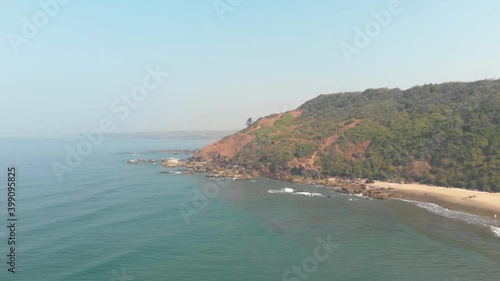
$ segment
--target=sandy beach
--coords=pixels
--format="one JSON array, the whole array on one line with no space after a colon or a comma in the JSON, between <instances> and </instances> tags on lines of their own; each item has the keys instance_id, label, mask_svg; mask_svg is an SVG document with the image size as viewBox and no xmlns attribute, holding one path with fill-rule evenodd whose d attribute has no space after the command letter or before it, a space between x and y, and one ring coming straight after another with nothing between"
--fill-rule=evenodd
<instances>
[{"instance_id":1,"label":"sandy beach","mask_svg":"<svg viewBox=\"0 0 500 281\"><path fill-rule=\"evenodd\" d=\"M377 181L367 186L379 188L389 188L394 197L436 204L449 209L461 211L484 216L497 217L500 221L500 193L492 193L454 188L449 188L425 185L416 183L406 184L401 184Z\"/></svg>"}]
</instances>

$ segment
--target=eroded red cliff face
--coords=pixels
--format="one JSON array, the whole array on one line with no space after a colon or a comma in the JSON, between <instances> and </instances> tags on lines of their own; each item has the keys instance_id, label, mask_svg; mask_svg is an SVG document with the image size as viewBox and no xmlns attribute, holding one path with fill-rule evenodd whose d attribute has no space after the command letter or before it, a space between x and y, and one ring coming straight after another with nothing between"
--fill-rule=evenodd
<instances>
[{"instance_id":1,"label":"eroded red cliff face","mask_svg":"<svg viewBox=\"0 0 500 281\"><path fill-rule=\"evenodd\" d=\"M246 145L252 140L254 136L244 133L239 132L224 138L203 148L195 154L195 157L212 158L218 156L229 159L233 157Z\"/></svg>"},{"instance_id":2,"label":"eroded red cliff face","mask_svg":"<svg viewBox=\"0 0 500 281\"><path fill-rule=\"evenodd\" d=\"M195 157L202 157L208 159L219 156L223 158L230 159L232 158L240 151L250 142L252 141L255 136L250 133L254 131L263 128L273 126L275 122L281 118L284 114L277 114L261 118L253 125L251 127L234 134L226 137L201 149L198 153L195 154ZM296 117L300 116L301 112L302 111L296 110L291 113Z\"/></svg>"}]
</instances>

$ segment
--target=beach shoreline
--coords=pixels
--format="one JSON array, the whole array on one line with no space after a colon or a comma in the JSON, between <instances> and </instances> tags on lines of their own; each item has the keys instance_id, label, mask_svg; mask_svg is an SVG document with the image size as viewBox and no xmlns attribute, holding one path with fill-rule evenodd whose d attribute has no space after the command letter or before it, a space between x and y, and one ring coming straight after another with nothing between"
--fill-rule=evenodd
<instances>
[{"instance_id":1,"label":"beach shoreline","mask_svg":"<svg viewBox=\"0 0 500 281\"><path fill-rule=\"evenodd\" d=\"M394 183L379 181L375 181L375 183L366 184L368 189L375 188L385 188L392 198L398 198L428 203L432 203L451 210L455 210L487 217L500 219L500 193L494 193L456 188L450 188L426 185L415 183Z\"/></svg>"},{"instance_id":2,"label":"beach shoreline","mask_svg":"<svg viewBox=\"0 0 500 281\"><path fill-rule=\"evenodd\" d=\"M239 180L248 180L257 176L261 176L293 183L308 183L320 185L332 188L338 192L348 194L361 194L376 199L380 199L384 200L394 198L404 199L427 203L432 203L451 210L455 210L487 217L500 219L500 193L490 193L481 191L453 188L441 187L416 183L397 183L382 181L372 181L360 178L352 179L337 177L318 179L296 176L292 176L286 173L263 173L260 171L249 171L239 166L229 167L228 163L223 163L216 161L209 161L191 158L186 160L174 159L164 159L162 163L163 167L182 167L186 169L185 174L203 173L212 178L231 178Z\"/></svg>"}]
</instances>

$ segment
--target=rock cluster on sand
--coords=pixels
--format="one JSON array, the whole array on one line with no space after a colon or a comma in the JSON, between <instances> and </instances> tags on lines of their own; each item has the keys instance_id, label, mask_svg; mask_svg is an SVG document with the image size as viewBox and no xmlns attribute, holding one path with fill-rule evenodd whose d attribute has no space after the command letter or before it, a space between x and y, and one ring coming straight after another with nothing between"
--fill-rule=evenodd
<instances>
[{"instance_id":1,"label":"rock cluster on sand","mask_svg":"<svg viewBox=\"0 0 500 281\"><path fill-rule=\"evenodd\" d=\"M345 194L352 194L361 195L369 197L376 199L380 199L385 200L394 197L390 189L375 187L371 187L364 184L362 179L352 179L340 177L316 178L294 177L288 181L295 183L310 183L327 187L331 188L337 192Z\"/></svg>"}]
</instances>

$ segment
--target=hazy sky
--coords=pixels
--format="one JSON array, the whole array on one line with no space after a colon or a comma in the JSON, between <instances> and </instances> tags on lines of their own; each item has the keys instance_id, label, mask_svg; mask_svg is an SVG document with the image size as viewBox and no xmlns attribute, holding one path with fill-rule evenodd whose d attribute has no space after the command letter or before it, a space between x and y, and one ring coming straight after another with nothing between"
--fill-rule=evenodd
<instances>
[{"instance_id":1,"label":"hazy sky","mask_svg":"<svg viewBox=\"0 0 500 281\"><path fill-rule=\"evenodd\" d=\"M77 134L86 129L98 128L101 119L110 118L116 126L116 132L210 129L236 129L244 127L246 119L251 116L255 119L261 116L292 109L320 94L380 87L395 87L406 88L418 84L448 81L466 81L500 77L500 1L428 0L401 1L402 11L392 15L389 23L374 32L369 42L347 61L340 47L342 42L355 46L355 28L365 29L374 18L372 11L386 10L390 0L343 1L325 0L215 0L124 1L74 0L66 4L49 5L51 16L47 14L37 1L0 0L0 90L2 107L0 113L0 136L51 135ZM157 88L148 91L145 99L135 104L129 115L111 110L114 100L130 93L148 75L147 66L171 73ZM35 33L26 26L35 22Z\"/></svg>"}]
</instances>

